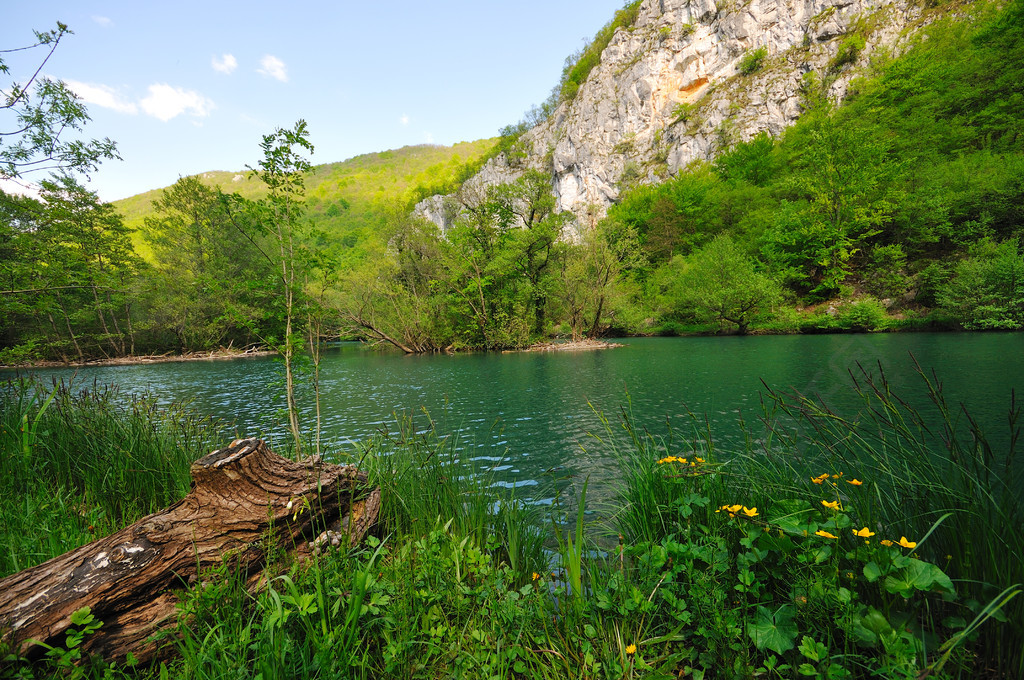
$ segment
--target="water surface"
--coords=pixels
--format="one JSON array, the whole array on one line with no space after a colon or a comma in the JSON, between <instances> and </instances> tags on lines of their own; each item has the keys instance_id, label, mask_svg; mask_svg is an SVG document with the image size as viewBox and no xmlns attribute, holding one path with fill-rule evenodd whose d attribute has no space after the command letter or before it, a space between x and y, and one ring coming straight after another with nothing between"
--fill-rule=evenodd
<instances>
[{"instance_id":1,"label":"water surface","mask_svg":"<svg viewBox=\"0 0 1024 680\"><path fill-rule=\"evenodd\" d=\"M411 414L418 428L426 428L428 412L442 432L456 434L462 458L489 469L489 484L519 489L539 502L549 502L555 488L590 477L594 496L606 498L613 492L617 468L609 446L592 437L604 433L600 412L616 427L622 409L629 409L640 425L660 434L671 421L677 433L691 431L690 412L709 421L720 456L744 445L738 418L756 425L766 384L774 389L817 395L841 411L857 409L850 373L883 371L895 391L916 405L925 406L928 398L914 360L929 374L934 371L951 403L963 403L988 430L1003 432L1012 391L1024 388L1024 333L952 333L628 339L624 347L599 351L532 353L474 353L451 356L408 356L371 349L357 343L342 343L327 350L322 367L323 436L336 448L350 451L404 414ZM123 392L153 392L163 401L191 399L196 411L235 423L239 435L280 441L285 431L282 369L275 358L44 370L38 372L87 386L95 381L118 384ZM313 423L311 394L302 389L306 425Z\"/></svg>"}]
</instances>

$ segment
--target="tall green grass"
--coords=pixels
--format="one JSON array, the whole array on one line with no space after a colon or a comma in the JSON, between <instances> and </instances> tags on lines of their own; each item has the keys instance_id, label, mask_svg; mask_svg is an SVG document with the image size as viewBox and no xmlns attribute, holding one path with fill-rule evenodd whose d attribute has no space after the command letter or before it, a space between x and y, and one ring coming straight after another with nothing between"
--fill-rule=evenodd
<instances>
[{"instance_id":1,"label":"tall green grass","mask_svg":"<svg viewBox=\"0 0 1024 680\"><path fill-rule=\"evenodd\" d=\"M38 564L126 525L183 497L189 491L191 462L226 442L225 430L208 419L197 417L181 404L161 407L152 396L123 396L115 387L94 385L82 389L64 382L46 385L27 378L0 385L0 478L4 481L0 499L0 524L6 528L0 535L0 576Z\"/></svg>"},{"instance_id":2,"label":"tall green grass","mask_svg":"<svg viewBox=\"0 0 1024 680\"><path fill-rule=\"evenodd\" d=\"M864 374L853 385L864 405L859 414L838 414L815 400L769 390L765 395L764 432L751 431L743 450L721 451L706 420L694 415L691 432L638 430L627 408L622 428L607 422L599 442L622 466L621 501L598 530L619 537L614 546L600 542L584 521L585 496L546 516L519 498L495 496L486 471L461 460L458 436L438 432L435 422L403 419L350 453L334 452L333 458L359 464L382 490L383 510L376 532L361 545L331 549L299 565L281 561L268 566L266 585L252 593L223 566L183 597L173 659L147 669L110 668L99 662L82 670L90 677L600 678L667 677L720 678L921 678L1021 677L1021 548L1016 406L1011 404L1009 450L993 443L970 418L953 409L932 379L933 413L916 413L891 392L883 377ZM51 392L35 386L13 385L3 404L3 472L14 493L4 493L4 517L35 517L60 529L55 543L88 539L82 511L101 514L111 528L132 520L132 512L187 490L166 481L187 473L187 464L219 444L214 424L102 389ZM132 488L131 502L104 498ZM135 473L152 481L112 484ZM903 536L917 546L882 545ZM33 531L4 523L6 534ZM88 438L106 438L106 447L88 445Z\"/></svg>"},{"instance_id":3,"label":"tall green grass","mask_svg":"<svg viewBox=\"0 0 1024 680\"><path fill-rule=\"evenodd\" d=\"M748 649L732 657L753 669L771 650L779 663L813 660L790 649L779 653L767 640L784 647L799 640L796 630L826 646L835 664L850 662L901 678L941 666L951 677L1024 677L1024 550L1024 501L1021 497L1020 406L1014 399L1007 407L1007 432L990 437L962 407L952 405L936 378L918 370L931 401L930 409L917 410L893 392L883 373L859 372L850 382L860 406L855 413L838 413L819 400L769 389L764 393L763 431L749 430L745 448L725 453L714 449L711 429L695 416L692 436L684 439L638 431L628 414L625 419L631 450L623 459L622 505L616 520L639 562L653 562L663 569L674 560L671 580L686 583L690 612L697 620L724 606L725 633L763 632L767 637L749 636L760 655ZM721 654L722 633L705 627L706 634L688 636L687 644L704 656ZM882 539L895 542L904 537L917 545L912 549L879 546ZM820 530L835 537L835 542L814 536ZM747 507L757 509L755 518L744 517ZM885 638L882 629L904 633ZM761 669L768 676L775 672L768 664ZM756 593L756 608L746 597Z\"/></svg>"}]
</instances>

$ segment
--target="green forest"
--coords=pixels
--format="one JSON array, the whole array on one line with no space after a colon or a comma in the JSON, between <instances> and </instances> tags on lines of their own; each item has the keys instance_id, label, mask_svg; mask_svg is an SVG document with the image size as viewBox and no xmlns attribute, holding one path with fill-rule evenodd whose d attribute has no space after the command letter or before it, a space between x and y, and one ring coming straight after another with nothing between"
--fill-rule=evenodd
<instances>
[{"instance_id":1,"label":"green forest","mask_svg":"<svg viewBox=\"0 0 1024 680\"><path fill-rule=\"evenodd\" d=\"M851 34L829 69L803 77L803 115L786 133L731 143L713 162L697 163L658 185L627 182L605 218L563 239L572 217L556 211L548 173L530 169L513 183L475 191L459 188L490 156L515 153L527 123L507 127L500 138L450 148L416 147L313 167L314 132L303 122L265 136L246 171L183 177L170 188L105 205L67 171L43 181L40 199L5 194L0 202L0 364L49 360L76 362L129 355L254 347L293 351L322 339L364 339L415 352L521 348L551 336L577 339L626 334L765 333L950 329L1018 329L1024 326L1024 256L1021 249L1024 178L1022 6L966 5L954 16L943 7L900 56L873 53L841 106L833 106L824 94L838 72L856 62L864 38ZM562 82L534 120L574 94L612 30L636 19L633 4L620 12L590 46L568 60ZM411 214L417 200L449 192L450 227L444 230ZM61 170L83 170L117 154L114 141L81 146L94 156L64 159ZM29 140L5 137L6 176L18 177ZM59 93L39 92L36 104L10 102L26 117ZM761 57L743 63L738 79L764 67ZM79 106L67 120L82 125L88 116ZM56 48L56 32L38 47Z\"/></svg>"}]
</instances>

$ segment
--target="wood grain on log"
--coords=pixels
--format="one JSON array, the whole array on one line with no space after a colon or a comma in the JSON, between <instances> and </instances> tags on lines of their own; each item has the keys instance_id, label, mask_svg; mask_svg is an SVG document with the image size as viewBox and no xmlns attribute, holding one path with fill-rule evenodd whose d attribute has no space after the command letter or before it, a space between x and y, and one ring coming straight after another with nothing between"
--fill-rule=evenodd
<instances>
[{"instance_id":1,"label":"wood grain on log","mask_svg":"<svg viewBox=\"0 0 1024 680\"><path fill-rule=\"evenodd\" d=\"M162 644L152 639L153 634L173 628L177 621L176 606L182 589L196 582L205 571L227 562L244 575L250 588L256 588L264 576L268 548L281 547L301 559L308 557L316 537L329 530L341 531L354 544L375 524L380 502L380 490L368 488L366 475L349 466L322 464L318 458L297 462L274 455L262 440L246 439L206 455L191 466L192 490L183 500L118 532L39 565L0 580L0 638L31 659L44 651L33 640L61 646L73 612L87 605L103 626L83 641L82 650L117 662L131 653L143 664L158 656Z\"/></svg>"}]
</instances>

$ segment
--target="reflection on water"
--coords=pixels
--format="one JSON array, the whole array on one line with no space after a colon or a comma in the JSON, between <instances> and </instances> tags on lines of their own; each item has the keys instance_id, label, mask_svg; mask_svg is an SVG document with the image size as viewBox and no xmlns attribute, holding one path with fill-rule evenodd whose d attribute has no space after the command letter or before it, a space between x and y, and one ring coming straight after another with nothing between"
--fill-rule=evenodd
<instances>
[{"instance_id":1,"label":"reflection on water","mask_svg":"<svg viewBox=\"0 0 1024 680\"><path fill-rule=\"evenodd\" d=\"M655 433L664 433L670 421L677 438L708 420L720 456L744 445L740 416L755 430L765 386L819 396L840 410L855 409L850 373L860 367L876 375L881 365L895 392L920 405L928 398L911 356L928 372L935 371L952 403L963 402L992 431L1004 422L1012 390L1024 387L1024 334L890 334L654 339L630 339L619 349L573 353L480 353L451 356L408 356L369 349L356 343L342 343L326 352L321 374L324 441L347 451L408 413L417 429L426 430L432 418L441 433L451 433L462 459L490 472L490 484L496 488L515 487L538 502L550 502L555 489L570 484L578 489L589 478L590 497L598 501L612 496L618 469L600 415L621 435L621 413L628 410L639 424ZM150 391L164 401L192 399L196 410L236 424L239 435L264 437L274 443L286 433L281 363L270 358L39 371L85 386L95 381L118 384L124 392ZM305 423L313 423L312 400L305 384L299 397L306 406Z\"/></svg>"}]
</instances>

